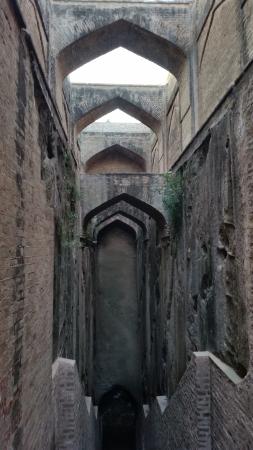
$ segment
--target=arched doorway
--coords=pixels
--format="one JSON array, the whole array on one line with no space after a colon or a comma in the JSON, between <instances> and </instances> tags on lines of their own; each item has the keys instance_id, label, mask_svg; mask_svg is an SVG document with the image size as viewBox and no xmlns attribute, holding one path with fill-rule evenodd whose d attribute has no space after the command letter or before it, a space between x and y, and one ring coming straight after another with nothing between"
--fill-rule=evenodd
<instances>
[{"instance_id":1,"label":"arched doorway","mask_svg":"<svg viewBox=\"0 0 253 450\"><path fill-rule=\"evenodd\" d=\"M102 444L102 450L136 450L136 430L137 408L136 402L129 392L122 387L115 385L111 390L104 394L99 404L99 414L101 426Z\"/></svg>"}]
</instances>

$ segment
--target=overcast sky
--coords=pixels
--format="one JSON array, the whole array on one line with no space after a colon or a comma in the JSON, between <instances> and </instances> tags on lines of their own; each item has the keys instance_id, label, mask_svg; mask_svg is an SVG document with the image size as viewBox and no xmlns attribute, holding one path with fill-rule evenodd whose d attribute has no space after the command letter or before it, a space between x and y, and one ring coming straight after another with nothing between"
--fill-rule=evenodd
<instances>
[{"instance_id":1,"label":"overcast sky","mask_svg":"<svg viewBox=\"0 0 253 450\"><path fill-rule=\"evenodd\" d=\"M150 85L161 85L166 84L168 77L168 72L154 63L147 60L123 48L120 47L102 56L91 61L70 74L70 80L72 83L117 84Z\"/></svg>"},{"instance_id":2,"label":"overcast sky","mask_svg":"<svg viewBox=\"0 0 253 450\"><path fill-rule=\"evenodd\" d=\"M105 122L110 121L108 122L127 123L140 123L138 120L122 111L120 109L116 109L110 113L105 115L96 121L99 122Z\"/></svg>"},{"instance_id":3,"label":"overcast sky","mask_svg":"<svg viewBox=\"0 0 253 450\"><path fill-rule=\"evenodd\" d=\"M149 85L163 85L167 83L169 74L168 72L154 63L147 60L123 48L120 47L102 56L91 61L70 74L69 78L72 83L112 84ZM98 120L103 121L109 120L113 122L139 122L119 110L118 110Z\"/></svg>"}]
</instances>

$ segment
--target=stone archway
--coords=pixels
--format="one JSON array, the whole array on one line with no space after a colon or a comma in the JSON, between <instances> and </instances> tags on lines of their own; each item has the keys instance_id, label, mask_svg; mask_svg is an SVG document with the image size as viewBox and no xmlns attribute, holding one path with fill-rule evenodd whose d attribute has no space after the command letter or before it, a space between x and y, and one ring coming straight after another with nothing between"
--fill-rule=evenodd
<instances>
[{"instance_id":1,"label":"stone archway","mask_svg":"<svg viewBox=\"0 0 253 450\"><path fill-rule=\"evenodd\" d=\"M68 27L72 21L72 27L68 29L68 33L62 36L60 25L61 21L65 23L64 11L61 11L61 7L55 6L54 10L55 16L59 15L59 19L54 30L55 52L55 78L58 82L56 86L56 96L59 101L60 108L62 108L60 100L63 81L69 74L83 65L108 52L119 47L122 47L157 64L170 72L177 79L181 78L183 67L189 68L187 52L187 44L180 41L178 37L178 29L173 35L167 34L159 35L160 27L155 26L149 29L150 20L145 23L138 24L133 22L138 16L133 17L133 21L123 18L126 10L121 11L122 18L118 18L120 14L116 14L115 19L111 18L110 23L103 23L104 16L94 29L94 24L81 32L83 25L83 21L80 25L79 33L75 26L78 19L75 13L68 21ZM163 11L159 11L159 17L160 23L163 19ZM176 20L173 20L173 27L175 27ZM187 13L184 18L187 20Z\"/></svg>"},{"instance_id":2,"label":"stone archway","mask_svg":"<svg viewBox=\"0 0 253 450\"><path fill-rule=\"evenodd\" d=\"M70 73L82 65L107 52L121 46L147 59L156 63L170 72L177 77L179 76L182 66L186 58L184 53L179 46L161 36L142 27L123 19L120 19L113 22L88 33L82 35L68 43L65 47L60 50L57 57L62 80Z\"/></svg>"},{"instance_id":3,"label":"stone archway","mask_svg":"<svg viewBox=\"0 0 253 450\"><path fill-rule=\"evenodd\" d=\"M123 201L137 208L147 214L155 220L160 228L163 229L165 228L167 223L162 211L155 208L151 203L147 203L142 199L129 194L125 192L120 194L113 196L104 202L100 202L84 214L83 219L83 226L84 230L85 230L90 220L94 217L100 212L106 210L110 206L114 205L122 201Z\"/></svg>"},{"instance_id":4,"label":"stone archway","mask_svg":"<svg viewBox=\"0 0 253 450\"><path fill-rule=\"evenodd\" d=\"M119 145L114 145L97 153L88 160L85 165L85 169L86 173L94 174L95 173L131 173L146 172L146 164L145 160L141 156L134 152L130 150Z\"/></svg>"},{"instance_id":5,"label":"stone archway","mask_svg":"<svg viewBox=\"0 0 253 450\"><path fill-rule=\"evenodd\" d=\"M116 218L127 219L139 226L143 233L144 237L146 237L147 233L146 221L148 217L145 213L142 213L146 218L139 217L138 212L141 213L141 211L136 210L136 214L132 211L128 211L129 205L125 204L125 207L123 202L117 205L117 203L114 207L110 207L107 212L106 210L96 216L94 223L92 221L93 233L93 237L97 236L97 227L99 227L109 220L113 220Z\"/></svg>"},{"instance_id":6,"label":"stone archway","mask_svg":"<svg viewBox=\"0 0 253 450\"><path fill-rule=\"evenodd\" d=\"M86 127L104 115L118 108L137 119L156 133L159 131L160 122L149 113L138 106L120 97L116 97L99 105L87 112L82 116L78 119L75 125L77 134L78 134Z\"/></svg>"}]
</instances>

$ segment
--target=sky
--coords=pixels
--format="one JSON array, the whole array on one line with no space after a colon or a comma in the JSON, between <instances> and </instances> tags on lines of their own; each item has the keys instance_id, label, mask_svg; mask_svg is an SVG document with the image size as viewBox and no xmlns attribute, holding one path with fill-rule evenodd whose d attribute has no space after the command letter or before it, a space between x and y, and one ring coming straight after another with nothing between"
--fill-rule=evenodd
<instances>
[{"instance_id":1,"label":"sky","mask_svg":"<svg viewBox=\"0 0 253 450\"><path fill-rule=\"evenodd\" d=\"M154 63L123 48L119 47L91 61L70 74L69 78L72 83L113 84L153 85L165 85L168 79L168 72L164 69Z\"/></svg>"},{"instance_id":2,"label":"sky","mask_svg":"<svg viewBox=\"0 0 253 450\"><path fill-rule=\"evenodd\" d=\"M110 113L107 114L98 119L96 122L107 122L107 121L115 123L140 123L138 120L124 112L119 109L116 109Z\"/></svg>"},{"instance_id":3,"label":"sky","mask_svg":"<svg viewBox=\"0 0 253 450\"><path fill-rule=\"evenodd\" d=\"M69 77L71 83L111 84L147 85L164 85L168 82L169 72L154 63L149 61L144 58L137 55L132 52L121 47L120 47L101 56L84 65L70 74ZM134 123L139 122L125 113L117 109L111 113L97 120L101 122L109 121L114 122L121 122Z\"/></svg>"}]
</instances>

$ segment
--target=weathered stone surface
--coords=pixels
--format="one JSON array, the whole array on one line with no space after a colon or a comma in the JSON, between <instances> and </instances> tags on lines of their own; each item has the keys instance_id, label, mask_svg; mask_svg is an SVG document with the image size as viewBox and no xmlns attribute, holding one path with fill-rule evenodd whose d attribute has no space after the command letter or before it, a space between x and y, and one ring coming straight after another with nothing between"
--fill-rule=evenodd
<instances>
[{"instance_id":1,"label":"weathered stone surface","mask_svg":"<svg viewBox=\"0 0 253 450\"><path fill-rule=\"evenodd\" d=\"M172 275L175 297L171 299L169 317L171 334L168 343L177 338L180 352L173 356L173 346L169 345L168 354L171 361L167 373L169 378L174 375L179 380L182 367L176 376L175 368L180 366L185 347L188 360L193 350L212 350L235 369L239 375L243 376L248 372L247 377L240 383L233 386L225 375L211 365L212 444L213 448L250 448L252 440L251 425L249 421L251 406L251 390L249 386L251 378L252 338L249 329L252 319L251 273L252 269L250 246L244 243L252 241L251 219L251 207L248 202L251 190L251 181L252 151L252 122L249 118L252 113L252 67L228 98L222 109L218 111L189 150L196 152L180 163L185 178L184 213L181 234L185 236L182 241L178 240ZM186 327L186 342L178 341L182 327ZM175 391L172 379L169 391ZM186 284L182 289L181 282L184 278ZM180 321L183 310L187 315ZM181 302L185 292L185 300Z\"/></svg>"},{"instance_id":2,"label":"weathered stone surface","mask_svg":"<svg viewBox=\"0 0 253 450\"><path fill-rule=\"evenodd\" d=\"M120 86L106 85L92 85L72 84L71 89L71 102L73 122L76 124L86 115L90 113L95 109L115 99L122 99L134 105L139 110L144 112L151 117L150 121L151 123L153 117L154 126L156 126L156 122L160 122L163 120L167 105L169 91L168 93L167 85L163 86L132 86L124 85ZM142 122L145 122L145 114L143 114Z\"/></svg>"},{"instance_id":3,"label":"weathered stone surface","mask_svg":"<svg viewBox=\"0 0 253 450\"><path fill-rule=\"evenodd\" d=\"M4 0L1 4L0 13L0 129L1 133L0 156L0 175L1 207L0 230L0 330L0 351L1 355L0 372L0 449L38 448L36 449L50 448L52 437L51 373L53 296L53 258L54 226L53 213L47 202L44 183L41 179L41 150L38 140L39 113L34 95L34 84L28 50L24 38L12 9L10 2Z\"/></svg>"},{"instance_id":4,"label":"weathered stone surface","mask_svg":"<svg viewBox=\"0 0 253 450\"><path fill-rule=\"evenodd\" d=\"M110 328L112 310L118 314L116 332L121 338L118 347L112 337L100 340L103 382L98 397L124 376L123 383L137 398L138 447L152 450L179 449L251 449L253 440L252 431L253 280L252 187L253 86L252 0L215 0L141 3L31 0L2 0L0 12L0 185L1 189L0 224L0 354L0 450L48 450L53 447L54 424L58 448L94 449L95 416L101 419L101 408L93 410L92 401L96 377L96 336L103 335L100 326L106 316ZM74 68L120 45L124 46L171 70L179 83L162 87L80 87L72 100L79 103L70 111L71 84L62 91L63 78ZM73 122L89 116L88 122L115 105L121 106L155 129L155 133L127 130L117 133L103 125L103 137L81 134L78 147ZM107 278L108 261L113 254L109 251L104 252L102 292L108 281L113 308L98 316L95 304L99 299L97 287L98 244L106 233L117 252L112 271ZM183 176L183 197L180 228L173 230L173 207L164 208L165 178L160 173L172 168ZM115 161L110 152L115 144L136 162L143 159L150 174L111 174L112 170L134 169L130 163ZM84 164L94 156L96 160L92 170L107 170L109 175L80 175ZM132 230L131 246L118 236L118 228ZM145 408L144 435L140 425L142 403L150 406ZM52 391L51 363L60 355L78 362L60 359L55 361ZM99 153L109 147L111 160L99 159ZM111 380L106 379L109 358ZM105 344L110 342L112 352L107 352ZM135 347L136 329L139 341Z\"/></svg>"},{"instance_id":5,"label":"weathered stone surface","mask_svg":"<svg viewBox=\"0 0 253 450\"><path fill-rule=\"evenodd\" d=\"M54 18L53 21L53 43L55 55L81 38L85 37L93 32L109 25L108 30L113 32L117 27L117 23L124 22L128 28L128 24L135 26L135 31L139 27L145 31L165 40L171 43L167 48L168 59L165 53L165 48L161 44L160 54L154 55L156 62L161 61L161 65L166 67L170 66L172 72L177 72L182 58L182 54L179 49L187 51L191 38L191 31L190 27L191 19L191 4L188 2L177 2L177 4L139 4L135 5L131 4L124 6L120 3L116 4L109 8L107 4L78 3L60 1L54 2L53 9ZM113 33L111 35L110 42L104 39L104 44L111 49L119 46L123 46L126 38L128 43L127 48L135 50L137 54L142 53L144 57L147 50L153 53L152 46L148 49L144 46L138 47L138 42L134 39L134 35L128 29L128 37L121 28L121 33L117 35L117 40L114 45ZM87 60L88 54L81 57ZM115 22L116 27L109 27ZM97 56L102 53L98 49ZM77 58L75 64L78 68ZM148 40L148 33L146 37Z\"/></svg>"},{"instance_id":6,"label":"weathered stone surface","mask_svg":"<svg viewBox=\"0 0 253 450\"><path fill-rule=\"evenodd\" d=\"M159 450L194 449L198 449L197 424L197 403L196 386L197 382L196 369L196 361L193 360L183 377L174 396L170 399L168 407L162 415L158 404L156 400L151 405L150 411L143 424L144 440L146 450Z\"/></svg>"},{"instance_id":7,"label":"weathered stone surface","mask_svg":"<svg viewBox=\"0 0 253 450\"><path fill-rule=\"evenodd\" d=\"M239 448L250 448L253 438L251 422L248 409L242 408L241 400L245 397L243 393L247 391L251 379L242 381L232 369L224 366L224 364L210 353L206 352L194 353L193 358L179 384L176 393L171 397L165 410L162 415L156 398L148 412L144 417L142 425L144 432L145 449L156 450L207 449L221 449L230 448L235 450ZM224 422L226 424L228 432L224 432Z\"/></svg>"},{"instance_id":8,"label":"weathered stone surface","mask_svg":"<svg viewBox=\"0 0 253 450\"><path fill-rule=\"evenodd\" d=\"M63 187L61 183L56 186L56 172L61 174L61 168L56 163L56 154L52 154L52 138L54 127L44 94L33 71L35 54L28 45L25 32L21 30L18 15L14 14L13 2L3 1L1 5L0 18L0 56L1 60L0 101L1 143L0 147L1 173L0 179L1 189L0 248L1 270L0 318L1 324L0 343L1 353L0 376L0 449L50 449L53 437L53 424L51 372L53 345L53 315L55 227L53 206L60 211L62 204L57 196ZM34 48L44 70L43 60L42 43L47 40L43 34L41 43L38 35L42 30L39 15L37 25L34 8L28 9L28 2L22 2L22 11L29 24L29 30L34 41ZM47 53L47 45L43 48Z\"/></svg>"},{"instance_id":9,"label":"weathered stone surface","mask_svg":"<svg viewBox=\"0 0 253 450\"><path fill-rule=\"evenodd\" d=\"M241 11L239 2L235 0L231 0L224 2L220 2L219 7L215 1L215 6L210 12L204 28L198 42L199 78L199 115L201 124L205 121L214 108L225 93L239 75L241 70L242 44L241 30L239 24ZM223 40L223 46L219 46L218 42L221 36ZM216 75L210 68L210 64L214 68ZM218 67L222 68L217 73L216 68ZM230 48L229 52L226 50Z\"/></svg>"}]
</instances>

